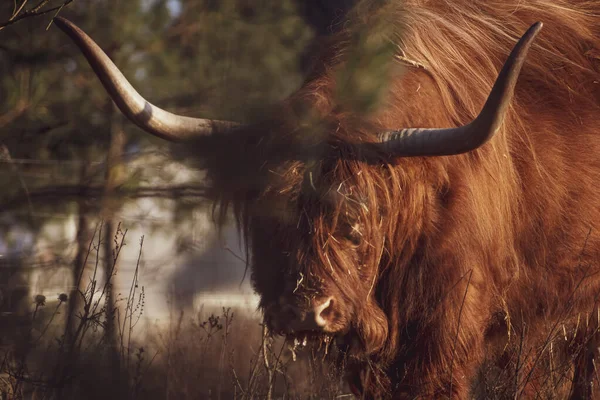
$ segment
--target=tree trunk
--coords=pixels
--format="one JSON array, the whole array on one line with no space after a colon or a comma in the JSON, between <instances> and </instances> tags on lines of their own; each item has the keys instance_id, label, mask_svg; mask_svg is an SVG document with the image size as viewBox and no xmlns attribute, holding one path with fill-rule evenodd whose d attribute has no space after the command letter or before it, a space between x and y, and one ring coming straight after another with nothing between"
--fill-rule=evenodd
<instances>
[{"instance_id":1,"label":"tree trunk","mask_svg":"<svg viewBox=\"0 0 600 400\"><path fill-rule=\"evenodd\" d=\"M87 200L84 196L79 196L77 203L78 207L78 216L76 240L77 249L72 268L72 282L67 304L68 304L68 309L66 325L66 342L70 343L74 340L74 335L78 324L77 313L81 310L84 300L80 294L80 291L84 291L87 281L84 276L85 274L85 263L90 247L90 243L93 239L90 234L90 231ZM90 167L88 163L81 163L79 182L82 188L86 186Z\"/></svg>"},{"instance_id":2,"label":"tree trunk","mask_svg":"<svg viewBox=\"0 0 600 400\"><path fill-rule=\"evenodd\" d=\"M117 283L116 274L118 270L118 261L115 247L119 245L119 240L114 241L118 224L115 218L121 206L118 197L114 195L116 190L121 183L123 174L122 156L125 142L122 117L111 101L110 106L112 110L111 116L110 143L107 158L104 193L101 216L104 221L103 237L104 251L103 265L104 269L104 276L107 281L106 304L106 316L105 337L109 352L108 356L116 390L124 388L123 375L120 360L120 349L118 333L118 325L116 309L116 294L115 290Z\"/></svg>"}]
</instances>

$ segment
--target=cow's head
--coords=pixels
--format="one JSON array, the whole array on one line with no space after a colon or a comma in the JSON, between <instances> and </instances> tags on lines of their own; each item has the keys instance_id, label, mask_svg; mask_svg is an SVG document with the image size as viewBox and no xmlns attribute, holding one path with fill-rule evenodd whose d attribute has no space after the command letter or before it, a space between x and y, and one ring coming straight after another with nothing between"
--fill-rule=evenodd
<instances>
[{"instance_id":1,"label":"cow's head","mask_svg":"<svg viewBox=\"0 0 600 400\"><path fill-rule=\"evenodd\" d=\"M405 183L400 176L391 172L386 163L392 158L452 155L468 152L481 146L493 136L502 122L528 49L542 24L534 24L516 45L501 71L479 116L466 126L444 129L402 129L376 133L363 131L354 135L359 143L346 143L342 131L351 127L340 127L325 116L316 124L299 126L296 120L280 113L269 122L251 126L242 126L235 123L177 116L152 105L138 94L104 53L87 35L67 20L56 17L55 22L81 49L108 92L124 114L144 130L170 141L193 140L195 144L204 143L208 150L198 153L220 193L215 194L234 204L235 212L241 220L251 250L253 283L260 297L265 319L272 331L292 336L304 343L305 336L327 338L352 332L367 353L376 351L384 345L389 323L376 294L382 259L389 257L390 249L386 249L386 239L402 236L402 227L412 223L400 209L411 204L409 197L404 205L393 203L400 197L391 192ZM290 132L316 127L325 133L317 140L293 141ZM219 166L231 167L231 162L217 162L224 158L235 160L240 174L221 172ZM220 149L237 149L235 156L214 153ZM283 138L290 137L289 145ZM293 114L293 104L288 109Z\"/></svg>"}]
</instances>

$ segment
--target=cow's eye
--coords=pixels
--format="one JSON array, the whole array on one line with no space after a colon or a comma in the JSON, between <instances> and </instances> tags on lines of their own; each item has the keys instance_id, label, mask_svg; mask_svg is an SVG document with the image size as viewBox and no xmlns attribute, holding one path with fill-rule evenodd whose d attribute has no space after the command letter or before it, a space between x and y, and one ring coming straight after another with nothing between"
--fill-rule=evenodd
<instances>
[{"instance_id":1,"label":"cow's eye","mask_svg":"<svg viewBox=\"0 0 600 400\"><path fill-rule=\"evenodd\" d=\"M358 222L349 227L348 231L346 234L346 239L355 246L359 246L360 245L362 241L362 237L361 226Z\"/></svg>"},{"instance_id":2,"label":"cow's eye","mask_svg":"<svg viewBox=\"0 0 600 400\"><path fill-rule=\"evenodd\" d=\"M348 236L349 241L355 246L359 246L361 244L361 240L360 236L355 234L352 234Z\"/></svg>"}]
</instances>

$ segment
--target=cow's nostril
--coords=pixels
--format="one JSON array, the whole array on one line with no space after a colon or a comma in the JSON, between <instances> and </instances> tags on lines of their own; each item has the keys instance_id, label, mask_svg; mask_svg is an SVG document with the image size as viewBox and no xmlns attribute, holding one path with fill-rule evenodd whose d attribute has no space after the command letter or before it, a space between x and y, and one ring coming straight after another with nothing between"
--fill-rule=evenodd
<instances>
[{"instance_id":1,"label":"cow's nostril","mask_svg":"<svg viewBox=\"0 0 600 400\"><path fill-rule=\"evenodd\" d=\"M333 316L334 308L334 301L333 297L329 297L329 298L315 308L315 321L319 327L325 327L329 323Z\"/></svg>"}]
</instances>

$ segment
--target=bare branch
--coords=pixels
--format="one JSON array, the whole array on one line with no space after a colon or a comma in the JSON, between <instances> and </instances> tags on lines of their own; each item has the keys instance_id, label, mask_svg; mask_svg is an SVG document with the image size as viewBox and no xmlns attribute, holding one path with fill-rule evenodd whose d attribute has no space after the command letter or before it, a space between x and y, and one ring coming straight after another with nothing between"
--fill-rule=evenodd
<instances>
[{"instance_id":1,"label":"bare branch","mask_svg":"<svg viewBox=\"0 0 600 400\"><path fill-rule=\"evenodd\" d=\"M29 194L29 198L32 202L43 201L47 205L50 200L57 199L62 202L79 198L100 199L103 195L103 186L78 185L61 185L51 186L30 190ZM120 188L111 195L132 198L165 198L178 199L186 197L203 197L207 195L206 187L199 185L172 185L174 186L154 187L126 188ZM16 206L22 205L27 199L20 195L14 197L0 203L0 210L9 209Z\"/></svg>"},{"instance_id":2,"label":"bare branch","mask_svg":"<svg viewBox=\"0 0 600 400\"><path fill-rule=\"evenodd\" d=\"M37 5L30 9L23 12L22 11L28 0L24 0L23 3L19 7L8 20L4 22L0 22L0 31L6 27L15 23L23 19L30 17L34 17L44 15L48 13L61 11L60 10L74 0L65 0L61 5L44 10L41 9L51 0L41 0Z\"/></svg>"}]
</instances>

